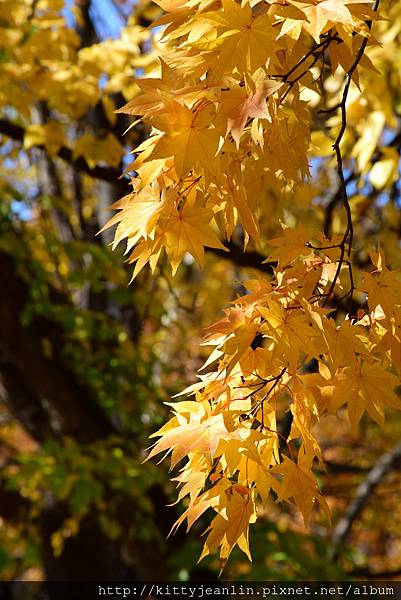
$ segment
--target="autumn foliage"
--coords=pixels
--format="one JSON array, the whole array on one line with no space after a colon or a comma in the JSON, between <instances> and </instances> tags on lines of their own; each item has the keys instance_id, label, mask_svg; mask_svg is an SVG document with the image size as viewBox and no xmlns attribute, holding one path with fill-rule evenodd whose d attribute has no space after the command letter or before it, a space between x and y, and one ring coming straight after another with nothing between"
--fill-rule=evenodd
<instances>
[{"instance_id":1,"label":"autumn foliage","mask_svg":"<svg viewBox=\"0 0 401 600\"><path fill-rule=\"evenodd\" d=\"M0 335L0 579L171 581L209 580L221 576L231 580L393 578L401 574L400 502L401 250L401 1L395 0L1 0L0 5Z\"/></svg>"},{"instance_id":2,"label":"autumn foliage","mask_svg":"<svg viewBox=\"0 0 401 600\"><path fill-rule=\"evenodd\" d=\"M224 242L241 232L245 250L251 242L264 253L272 274L255 276L245 282L246 292L224 310L224 317L208 328L204 343L213 348L196 383L182 392L195 398L171 403L175 416L154 435L158 437L148 457L171 452L171 468L186 459L174 480L178 483L180 500L188 495L188 506L174 527L186 520L189 529L210 506L216 512L207 529L202 557L219 549L223 566L236 544L250 557L248 528L272 493L277 502L293 500L307 522L316 501L329 520L330 512L312 470L323 459L315 432L326 415L345 412L354 433L365 414L383 427L386 409L401 409L395 389L400 383L401 285L398 272L389 270L379 241L372 242L362 269L354 260L359 242L346 183L346 160L356 160L360 177L374 160L373 185L380 189L387 181L373 153L377 147L357 135L361 122L372 118L364 108L364 91L376 75L382 57L376 31L385 37L389 22L377 12L378 2L354 0L288 1L158 1L165 12L153 25L163 26L158 43L161 75L139 80L140 93L119 110L141 118L150 128L149 138L135 149L136 157L128 169L136 171L131 193L113 205L118 211L107 225L117 224L115 244L125 240L130 263L134 263L134 278L148 262L153 272L165 250L174 275L187 252L202 266L205 247L225 250ZM312 168L316 170L322 142L325 146L323 165L337 170L338 200L345 215L338 225L325 231L314 222L281 223L282 235L269 240L261 225L275 218L281 201L290 207L303 194L313 210ZM381 111L375 122L375 142L392 120ZM285 436L278 425L289 410L291 428ZM389 166L396 168L389 153Z\"/></svg>"}]
</instances>

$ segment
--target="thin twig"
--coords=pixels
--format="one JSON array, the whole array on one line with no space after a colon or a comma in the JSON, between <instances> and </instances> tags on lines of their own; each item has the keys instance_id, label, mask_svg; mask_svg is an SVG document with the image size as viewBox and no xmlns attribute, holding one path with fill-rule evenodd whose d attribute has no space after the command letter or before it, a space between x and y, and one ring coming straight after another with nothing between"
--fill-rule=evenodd
<instances>
[{"instance_id":1,"label":"thin twig","mask_svg":"<svg viewBox=\"0 0 401 600\"><path fill-rule=\"evenodd\" d=\"M323 46L327 46L333 41L341 42L342 40L336 36L332 36L326 38L314 46L288 71L284 74L280 75L281 74L276 74L270 75L270 78L275 78L280 79L284 82L288 82L290 76L311 56L319 49Z\"/></svg>"},{"instance_id":2,"label":"thin twig","mask_svg":"<svg viewBox=\"0 0 401 600\"><path fill-rule=\"evenodd\" d=\"M339 107L341 111L341 126L333 146L337 162L337 171L340 183L339 193L342 199L344 208L346 213L347 225L342 239L340 243L340 257L333 280L328 291L324 296L323 307L328 301L332 295L340 274L346 254L350 260L354 233L351 210L343 167L343 158L340 146L347 126L347 113L346 104L353 75L358 66L366 48L368 41L367 35L363 40L352 65L346 73L344 89ZM350 277L350 299L352 303L353 285L352 267L349 267ZM377 11L380 0L375 0L372 10ZM369 20L366 24L370 32L372 21Z\"/></svg>"},{"instance_id":3,"label":"thin twig","mask_svg":"<svg viewBox=\"0 0 401 600\"><path fill-rule=\"evenodd\" d=\"M175 289L172 285L167 274L166 275L165 271L163 267L160 263L159 265L160 275L165 281L169 292L174 299L179 309L183 310L193 315L194 309L193 307L189 307L183 304L180 299Z\"/></svg>"},{"instance_id":4,"label":"thin twig","mask_svg":"<svg viewBox=\"0 0 401 600\"><path fill-rule=\"evenodd\" d=\"M288 84L288 87L281 99L280 98L280 103L282 103L290 92L294 85L308 73L323 56L324 58L324 53L327 49L332 41L338 39L334 37L331 37L326 39L318 44L301 59L288 73L281 77L275 76L282 79L282 81ZM302 64L308 58L313 55L317 48L320 48L319 52L314 57L312 62L307 69L306 69L293 79L288 81L288 77L298 69Z\"/></svg>"}]
</instances>

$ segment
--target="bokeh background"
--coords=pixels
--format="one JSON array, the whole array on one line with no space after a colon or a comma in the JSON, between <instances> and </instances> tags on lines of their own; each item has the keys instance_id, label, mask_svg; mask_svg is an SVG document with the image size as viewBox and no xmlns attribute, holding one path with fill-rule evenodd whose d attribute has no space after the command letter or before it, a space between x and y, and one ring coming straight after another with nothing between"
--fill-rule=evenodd
<instances>
[{"instance_id":1,"label":"bokeh background","mask_svg":"<svg viewBox=\"0 0 401 600\"><path fill-rule=\"evenodd\" d=\"M232 240L228 253L208 251L204 273L189 258L173 280L163 262L153 277L147 270L129 285L132 269L125 264L120 250L110 250L111 232L98 233L111 214L106 208L129 191L129 178L122 174L132 160L131 149L145 139L148 131L139 123L124 133L132 120L114 112L137 93L136 79L152 72L156 65L149 25L161 10L151 2L138 3L130 0L0 0L0 580L212 580L218 577L219 563L213 556L197 565L205 523L201 519L188 535L183 529L168 538L169 530L184 508L174 503L177 494L166 463L144 462L150 435L166 421L170 398L192 382L206 355L200 344L203 329L219 316L223 306L237 295L251 266L263 270L259 256L252 248L243 256L240 241ZM358 438L351 436L345 423L328 420L319 433L328 469L318 472L319 482L333 510L333 527L313 521L307 531L291 506L276 506L274 499L251 533L253 564L235 550L222 579L263 581L303 579L398 578L401 572L399 416L392 418L383 431L366 421ZM389 462L379 481L373 483L344 530L344 519L360 486L383 455ZM384 205L395 208L386 218L396 230L394 245L400 237L397 188L392 203L375 196L368 210ZM387 133L387 144L393 153L395 138Z\"/></svg>"}]
</instances>

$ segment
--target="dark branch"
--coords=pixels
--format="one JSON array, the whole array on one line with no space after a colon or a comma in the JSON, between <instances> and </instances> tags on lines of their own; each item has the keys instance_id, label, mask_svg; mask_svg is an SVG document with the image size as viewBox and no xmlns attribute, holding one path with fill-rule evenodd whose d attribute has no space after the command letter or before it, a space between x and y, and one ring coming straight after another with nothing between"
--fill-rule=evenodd
<instances>
[{"instance_id":1,"label":"dark branch","mask_svg":"<svg viewBox=\"0 0 401 600\"><path fill-rule=\"evenodd\" d=\"M272 78L276 78L281 80L284 82L290 83L289 78L298 68L302 66L307 59L315 54L317 50L321 50L322 46L325 49L333 41L342 42L342 40L336 36L328 36L322 41L314 45L294 66L284 74L274 74L269 76ZM309 69L303 73L304 75ZM297 81L299 78L297 76Z\"/></svg>"},{"instance_id":2,"label":"dark branch","mask_svg":"<svg viewBox=\"0 0 401 600\"><path fill-rule=\"evenodd\" d=\"M350 574L352 577L356 577L369 579L376 580L390 580L395 577L401 576L401 568L395 570L381 571L373 572L368 569L361 568L353 570Z\"/></svg>"},{"instance_id":3,"label":"dark branch","mask_svg":"<svg viewBox=\"0 0 401 600\"><path fill-rule=\"evenodd\" d=\"M269 274L273 274L273 268L277 266L277 263L273 262L263 263L265 257L256 251L248 251L244 252L239 246L232 242L225 242L225 246L228 248L228 252L219 249L211 248L205 248L206 251L210 253L230 261L239 267L250 268L254 268L258 270Z\"/></svg>"},{"instance_id":4,"label":"dark branch","mask_svg":"<svg viewBox=\"0 0 401 600\"><path fill-rule=\"evenodd\" d=\"M97 166L92 169L82 157L74 160L72 149L62 146L56 155L63 159L79 172L87 174L96 179L119 185L121 195L129 194L132 190L127 179L119 179L121 175L120 171L111 167L105 167ZM240 247L230 241L225 244L230 252L226 252L217 249L207 248L205 249L211 253L231 261L237 266L255 268L266 273L272 273L272 268L276 265L272 263L261 264L265 257L259 253L255 251L244 252ZM25 132L24 128L8 121L4 119L0 119L0 132L14 140L23 143ZM47 151L43 145L39 145L35 147Z\"/></svg>"},{"instance_id":5,"label":"dark branch","mask_svg":"<svg viewBox=\"0 0 401 600\"><path fill-rule=\"evenodd\" d=\"M323 305L327 303L333 293L347 255L348 260L350 283L350 289L349 293L351 302L354 289L353 275L351 261L351 253L354 233L351 210L348 194L346 180L344 175L342 151L340 147L347 125L347 113L346 104L353 75L357 68L364 54L368 41L368 37L365 37L360 46L353 63L346 73L344 87L341 100L338 106L341 112L341 126L333 146L337 162L337 171L340 184L338 192L342 200L346 215L347 225L342 239L340 243L340 257L335 275L325 298ZM373 10L376 11L379 4L379 0L375 0ZM369 30L371 29L372 21L368 21L366 24Z\"/></svg>"},{"instance_id":6,"label":"dark branch","mask_svg":"<svg viewBox=\"0 0 401 600\"><path fill-rule=\"evenodd\" d=\"M323 229L324 233L327 238L331 238L331 231L334 212L337 206L342 200L342 191L340 186L330 199L327 204L325 208L325 216ZM345 179L345 184L347 185L356 178L356 174L353 172Z\"/></svg>"},{"instance_id":7,"label":"dark branch","mask_svg":"<svg viewBox=\"0 0 401 600\"><path fill-rule=\"evenodd\" d=\"M69 435L84 444L115 433L115 427L98 404L87 386L79 382L72 371L68 367L61 351L65 342L65 335L61 327L53 321L43 316L35 316L27 326L22 325L22 316L30 297L29 286L18 272L17 265L13 258L5 252L0 252L0 269L4 286L8 293L0 295L0 369L1 381L6 390L6 398L10 411L27 429L37 442L41 443L52 434L56 436ZM47 357L43 351L43 340L48 340L53 352ZM66 302L66 297L54 297L55 302Z\"/></svg>"},{"instance_id":8,"label":"dark branch","mask_svg":"<svg viewBox=\"0 0 401 600\"><path fill-rule=\"evenodd\" d=\"M345 541L351 530L353 523L358 517L369 500L375 488L383 479L387 473L398 465L401 460L401 443L389 452L382 455L375 465L369 472L366 478L358 487L355 496L344 515L338 523L334 531L332 539L332 558L335 560L338 556L338 552L340 547Z\"/></svg>"},{"instance_id":9,"label":"dark branch","mask_svg":"<svg viewBox=\"0 0 401 600\"><path fill-rule=\"evenodd\" d=\"M56 155L61 158L71 165L79 171L85 173L94 178L112 183L116 183L121 175L120 170L110 167L106 167L98 166L91 168L87 163L83 157L74 159L72 150L66 146L62 146ZM18 142L23 143L25 132L24 128L5 119L0 119L0 133ZM120 179L121 187L127 188L121 192L126 194L131 190L127 179ZM44 145L34 146L45 151Z\"/></svg>"},{"instance_id":10,"label":"dark branch","mask_svg":"<svg viewBox=\"0 0 401 600\"><path fill-rule=\"evenodd\" d=\"M328 460L324 460L324 466L332 473L347 474L345 473L353 474L357 474L366 473L369 469L366 467L362 467L348 464L340 463Z\"/></svg>"}]
</instances>

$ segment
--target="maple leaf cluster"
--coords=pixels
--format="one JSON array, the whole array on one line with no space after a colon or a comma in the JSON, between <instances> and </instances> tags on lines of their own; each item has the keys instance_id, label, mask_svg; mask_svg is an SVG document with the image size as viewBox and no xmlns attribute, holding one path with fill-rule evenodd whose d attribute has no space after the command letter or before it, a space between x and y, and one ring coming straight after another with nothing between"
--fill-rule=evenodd
<instances>
[{"instance_id":1,"label":"maple leaf cluster","mask_svg":"<svg viewBox=\"0 0 401 600\"><path fill-rule=\"evenodd\" d=\"M364 49L374 42L370 27L378 19L377 4L367 0L288 0L284 1L184 0L158 0L164 13L154 25L163 27L157 47L160 59L160 77L139 80L141 92L120 111L140 117L150 129L149 138L135 149L133 191L113 206L118 212L107 225L117 224L114 245L124 240L135 277L148 262L153 272L164 250L174 274L187 252L202 266L205 247L225 249L223 241L231 239L240 226L246 247L250 242L273 249L267 259L275 266L273 276L259 276L247 282L247 292L226 309L224 317L208 329L205 342L213 348L198 382L184 391L196 398L172 403L174 417L158 431L148 458L171 452L171 468L187 458L177 477L180 498L188 497L188 507L175 526L187 520L188 529L210 508L216 512L207 531L201 558L219 549L223 566L236 544L250 558L248 525L256 520L257 506L265 506L272 496L276 501L293 500L307 522L315 503L329 516L329 510L313 473L313 465L323 460L315 430L323 416L345 411L354 432L365 413L382 426L387 408L401 408L395 389L401 382L401 284L397 273L386 269L382 253L372 253L372 270L355 279L352 269L353 222L343 172L342 143L347 123L347 103L351 82L358 86L360 69L374 69ZM282 237L261 241L260 223L271 216L271 207L291 192L295 195L310 175L310 160L316 126L308 99L311 93L324 94L318 78L327 60L334 74L338 68L346 75L338 106L341 120L334 120L333 149L347 221L344 233L329 236L305 227L283 227ZM366 298L365 306L356 314L334 319L331 301L352 300L354 293ZM281 419L288 411L292 416L289 436L280 431ZM364 157L369 162L373 148Z\"/></svg>"},{"instance_id":2,"label":"maple leaf cluster","mask_svg":"<svg viewBox=\"0 0 401 600\"><path fill-rule=\"evenodd\" d=\"M183 391L195 395L195 400L172 403L175 417L154 435L160 437L149 454L149 458L166 451L172 452L171 463L172 468L185 457L189 460L176 479L180 487L179 498L189 495L189 506L178 522L187 518L189 528L208 508L213 507L218 514L211 523L202 557L220 547L220 555L224 563L236 543L249 556L248 525L255 520L255 500L265 506L271 493L279 501L293 499L306 523L317 500L329 518L329 511L312 472L314 462L322 463L321 451L315 432L319 422L325 415L346 411L351 428L355 431L365 411L378 425L383 425L385 408L401 409L401 402L394 390L400 383L401 367L400 304L386 302L386 282L390 283L400 299L401 286L394 273L385 270L369 275L361 283L364 289L375 289L369 300L369 311L356 319L344 319L340 325L328 317L330 310L316 303L316 294L325 294L334 275L336 263L321 252L311 254L303 260L295 258L284 268L278 268L273 279L262 276L247 283L249 292L224 311L226 316L209 328L205 341L213 350L205 365L216 367L200 377L200 381ZM291 431L286 439L280 431L279 421L289 409L292 417ZM229 513L232 509L237 515L234 523ZM314 362L317 366L311 374L308 368Z\"/></svg>"},{"instance_id":3,"label":"maple leaf cluster","mask_svg":"<svg viewBox=\"0 0 401 600\"><path fill-rule=\"evenodd\" d=\"M146 78L138 82L142 92L119 111L140 117L152 128L150 137L134 150L138 158L129 166L138 173L132 183L134 192L113 206L119 211L108 225L119 223L114 243L127 239L126 250L135 266L134 277L149 262L154 271L163 248L167 253L174 273L186 252L190 252L202 266L204 246L224 249L217 234L229 240L238 224L242 225L246 245L250 238L258 242L260 234L258 221L269 198L281 197L285 186L298 186L309 174L308 154L312 123L307 101L302 99L302 90L315 87L312 68L327 49L334 56L333 64L348 65L354 55L357 41L368 32L365 21L376 17L367 1L359 3L348 0L305 3L296 1L267 3L258 2L238 4L233 0L225 0L216 7L211 2L158 2L166 12L154 25L166 25L159 43L160 47L161 74L159 78ZM341 57L336 48L341 43Z\"/></svg>"}]
</instances>

